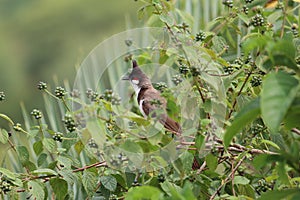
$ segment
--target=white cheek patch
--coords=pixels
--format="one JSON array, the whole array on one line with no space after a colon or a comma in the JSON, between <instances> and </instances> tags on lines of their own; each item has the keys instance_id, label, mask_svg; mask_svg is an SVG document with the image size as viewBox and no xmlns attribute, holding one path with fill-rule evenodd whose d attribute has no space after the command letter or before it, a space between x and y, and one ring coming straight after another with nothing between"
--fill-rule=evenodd
<instances>
[{"instance_id":1,"label":"white cheek patch","mask_svg":"<svg viewBox=\"0 0 300 200\"><path fill-rule=\"evenodd\" d=\"M135 79L132 79L131 83L132 82L134 84L138 85L139 84L139 80Z\"/></svg>"}]
</instances>

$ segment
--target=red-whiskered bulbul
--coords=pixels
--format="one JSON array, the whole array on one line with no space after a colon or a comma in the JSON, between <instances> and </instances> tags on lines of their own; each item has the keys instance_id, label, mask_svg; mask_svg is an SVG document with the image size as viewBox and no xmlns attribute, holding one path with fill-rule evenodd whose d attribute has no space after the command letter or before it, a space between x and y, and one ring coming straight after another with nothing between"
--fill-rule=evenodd
<instances>
[{"instance_id":1,"label":"red-whiskered bulbul","mask_svg":"<svg viewBox=\"0 0 300 200\"><path fill-rule=\"evenodd\" d=\"M130 74L123 77L122 80L129 80L136 94L139 107L140 111L145 118L149 116L158 119L161 124L169 131L178 136L181 136L182 130L180 124L175 121L168 116L166 110L166 99L162 97L159 91L154 88L152 84L150 79L143 72L138 66L137 62L134 59L132 62L133 66L132 71ZM200 166L196 159L194 161L192 168L197 170Z\"/></svg>"},{"instance_id":2,"label":"red-whiskered bulbul","mask_svg":"<svg viewBox=\"0 0 300 200\"><path fill-rule=\"evenodd\" d=\"M150 79L146 76L138 66L136 60L132 60L133 66L132 72L129 75L122 78L124 80L129 80L136 94L139 107L140 111L144 117L149 117L157 118L159 121L166 129L179 136L181 135L181 126L166 114L166 100L161 95L159 91L154 88L152 84Z\"/></svg>"}]
</instances>

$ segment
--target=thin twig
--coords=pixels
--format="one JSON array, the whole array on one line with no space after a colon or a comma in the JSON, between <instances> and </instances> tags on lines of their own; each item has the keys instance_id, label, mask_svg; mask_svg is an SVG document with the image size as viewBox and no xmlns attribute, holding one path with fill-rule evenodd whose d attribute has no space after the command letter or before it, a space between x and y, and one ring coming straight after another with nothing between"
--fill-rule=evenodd
<instances>
[{"instance_id":1,"label":"thin twig","mask_svg":"<svg viewBox=\"0 0 300 200\"><path fill-rule=\"evenodd\" d=\"M300 130L296 128L293 128L291 131L299 135L300 135Z\"/></svg>"},{"instance_id":2,"label":"thin twig","mask_svg":"<svg viewBox=\"0 0 300 200\"><path fill-rule=\"evenodd\" d=\"M100 167L107 166L107 165L106 161L103 161L99 162L86 166L79 168L76 169L71 172L76 172L83 171L90 168L94 167L98 168L96 167Z\"/></svg>"}]
</instances>

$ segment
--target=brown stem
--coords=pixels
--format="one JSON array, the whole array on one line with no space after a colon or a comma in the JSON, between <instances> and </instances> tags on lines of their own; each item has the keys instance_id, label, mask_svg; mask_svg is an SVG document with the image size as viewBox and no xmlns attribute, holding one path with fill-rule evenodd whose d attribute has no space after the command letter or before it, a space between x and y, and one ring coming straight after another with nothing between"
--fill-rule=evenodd
<instances>
[{"instance_id":1,"label":"brown stem","mask_svg":"<svg viewBox=\"0 0 300 200\"><path fill-rule=\"evenodd\" d=\"M76 169L71 172L76 172L83 171L90 168L94 167L98 168L97 167L107 166L107 165L106 161L103 161L99 162L86 166L79 168Z\"/></svg>"}]
</instances>

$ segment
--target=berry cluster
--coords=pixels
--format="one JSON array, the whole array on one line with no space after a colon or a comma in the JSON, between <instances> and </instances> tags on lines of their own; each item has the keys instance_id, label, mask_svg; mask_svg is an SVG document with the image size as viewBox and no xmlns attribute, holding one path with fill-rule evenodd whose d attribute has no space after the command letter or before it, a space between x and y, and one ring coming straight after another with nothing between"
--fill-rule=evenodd
<instances>
[{"instance_id":1,"label":"berry cluster","mask_svg":"<svg viewBox=\"0 0 300 200\"><path fill-rule=\"evenodd\" d=\"M190 68L190 73L191 71L192 76L196 77L200 75L201 74L200 69L194 66Z\"/></svg>"},{"instance_id":2,"label":"berry cluster","mask_svg":"<svg viewBox=\"0 0 300 200\"><path fill-rule=\"evenodd\" d=\"M47 88L47 84L44 82L40 81L37 86L38 89L41 90L46 90Z\"/></svg>"},{"instance_id":3,"label":"berry cluster","mask_svg":"<svg viewBox=\"0 0 300 200\"><path fill-rule=\"evenodd\" d=\"M230 8L234 7L233 6L233 0L223 0L223 2L222 3L226 6Z\"/></svg>"},{"instance_id":4,"label":"berry cluster","mask_svg":"<svg viewBox=\"0 0 300 200\"><path fill-rule=\"evenodd\" d=\"M5 96L4 92L0 92L0 101L1 101L5 100Z\"/></svg>"},{"instance_id":5,"label":"berry cluster","mask_svg":"<svg viewBox=\"0 0 300 200\"><path fill-rule=\"evenodd\" d=\"M295 60L297 65L300 65L300 55L296 57Z\"/></svg>"},{"instance_id":6,"label":"berry cluster","mask_svg":"<svg viewBox=\"0 0 300 200\"><path fill-rule=\"evenodd\" d=\"M251 3L255 0L245 0L246 3Z\"/></svg>"},{"instance_id":7,"label":"berry cluster","mask_svg":"<svg viewBox=\"0 0 300 200\"><path fill-rule=\"evenodd\" d=\"M294 23L293 25L292 23L291 30L292 34L293 32L294 37L299 37L298 26L298 25Z\"/></svg>"},{"instance_id":8,"label":"berry cluster","mask_svg":"<svg viewBox=\"0 0 300 200\"><path fill-rule=\"evenodd\" d=\"M166 89L168 88L166 83L164 82L157 82L159 83L154 83L154 85L153 85L155 89L160 90L158 91L162 92Z\"/></svg>"},{"instance_id":9,"label":"berry cluster","mask_svg":"<svg viewBox=\"0 0 300 200\"><path fill-rule=\"evenodd\" d=\"M265 182L267 181L264 179L260 179L262 180L258 180L258 184L257 185L256 190L258 193L265 192L272 189L273 187L272 183Z\"/></svg>"},{"instance_id":10,"label":"berry cluster","mask_svg":"<svg viewBox=\"0 0 300 200\"><path fill-rule=\"evenodd\" d=\"M179 67L179 72L184 75L187 75L188 71L189 73L189 68L187 66L183 65Z\"/></svg>"},{"instance_id":11,"label":"berry cluster","mask_svg":"<svg viewBox=\"0 0 300 200\"><path fill-rule=\"evenodd\" d=\"M71 93L70 94L71 97L78 98L80 97L80 91L77 89L73 89Z\"/></svg>"},{"instance_id":12,"label":"berry cluster","mask_svg":"<svg viewBox=\"0 0 300 200\"><path fill-rule=\"evenodd\" d=\"M42 114L40 110L36 109L33 109L31 113L30 113L35 119L39 119L42 118Z\"/></svg>"},{"instance_id":13,"label":"berry cluster","mask_svg":"<svg viewBox=\"0 0 300 200\"><path fill-rule=\"evenodd\" d=\"M204 41L206 38L206 33L203 31L199 31L196 35L195 39L197 42L200 41Z\"/></svg>"},{"instance_id":14,"label":"berry cluster","mask_svg":"<svg viewBox=\"0 0 300 200\"><path fill-rule=\"evenodd\" d=\"M224 66L223 69L225 74L232 74L234 71L234 67L231 65L227 66Z\"/></svg>"},{"instance_id":15,"label":"berry cluster","mask_svg":"<svg viewBox=\"0 0 300 200\"><path fill-rule=\"evenodd\" d=\"M180 74L176 74L178 75L174 75L172 78L172 80L175 85L179 85L183 80Z\"/></svg>"},{"instance_id":16,"label":"berry cluster","mask_svg":"<svg viewBox=\"0 0 300 200\"><path fill-rule=\"evenodd\" d=\"M284 7L284 6L283 2L278 2L275 8L278 9L283 9Z\"/></svg>"},{"instance_id":17,"label":"berry cluster","mask_svg":"<svg viewBox=\"0 0 300 200\"><path fill-rule=\"evenodd\" d=\"M129 128L132 129L133 129L137 127L137 123L133 121L129 121L128 124Z\"/></svg>"},{"instance_id":18,"label":"berry cluster","mask_svg":"<svg viewBox=\"0 0 300 200\"><path fill-rule=\"evenodd\" d=\"M63 138L63 134L58 132L56 132L53 136L53 140L60 142L62 142Z\"/></svg>"},{"instance_id":19,"label":"berry cluster","mask_svg":"<svg viewBox=\"0 0 300 200\"><path fill-rule=\"evenodd\" d=\"M121 153L119 154L116 156L117 155L112 155L110 159L110 163L111 165L116 167L121 165L123 161L124 158L125 160L124 155L122 155Z\"/></svg>"},{"instance_id":20,"label":"berry cluster","mask_svg":"<svg viewBox=\"0 0 300 200\"><path fill-rule=\"evenodd\" d=\"M66 114L63 120L62 120L64 123L68 131L72 132L76 130L76 125L75 121L70 114Z\"/></svg>"},{"instance_id":21,"label":"berry cluster","mask_svg":"<svg viewBox=\"0 0 300 200\"><path fill-rule=\"evenodd\" d=\"M93 138L91 138L88 143L88 145L90 148L94 148L97 149L98 147L98 146Z\"/></svg>"},{"instance_id":22,"label":"berry cluster","mask_svg":"<svg viewBox=\"0 0 300 200\"><path fill-rule=\"evenodd\" d=\"M56 86L55 92L55 96L60 99L61 99L65 96L66 92L64 88L59 86L57 88Z\"/></svg>"},{"instance_id":23,"label":"berry cluster","mask_svg":"<svg viewBox=\"0 0 300 200\"><path fill-rule=\"evenodd\" d=\"M165 176L161 173L159 173L157 177L157 179L160 183L165 181Z\"/></svg>"},{"instance_id":24,"label":"berry cluster","mask_svg":"<svg viewBox=\"0 0 300 200\"><path fill-rule=\"evenodd\" d=\"M20 123L16 123L13 127L14 130L18 132L21 132L22 131L21 124Z\"/></svg>"},{"instance_id":25,"label":"berry cluster","mask_svg":"<svg viewBox=\"0 0 300 200\"><path fill-rule=\"evenodd\" d=\"M242 9L242 13L243 12L247 15L249 13L249 9L245 4Z\"/></svg>"},{"instance_id":26,"label":"berry cluster","mask_svg":"<svg viewBox=\"0 0 300 200\"><path fill-rule=\"evenodd\" d=\"M260 85L261 85L262 81L262 78L259 76L253 76L250 82L252 87L256 87Z\"/></svg>"},{"instance_id":27,"label":"berry cluster","mask_svg":"<svg viewBox=\"0 0 300 200\"><path fill-rule=\"evenodd\" d=\"M104 91L104 95L103 93L100 98L101 98L112 103L112 105L120 105L121 99L119 96L115 95L111 89L107 89Z\"/></svg>"},{"instance_id":28,"label":"berry cluster","mask_svg":"<svg viewBox=\"0 0 300 200\"><path fill-rule=\"evenodd\" d=\"M258 13L251 18L251 23L254 27L263 26L264 24L264 17L260 14Z\"/></svg>"},{"instance_id":29,"label":"berry cluster","mask_svg":"<svg viewBox=\"0 0 300 200\"><path fill-rule=\"evenodd\" d=\"M87 89L86 93L87 97L88 98L93 102L95 102L99 100L99 94L91 89Z\"/></svg>"},{"instance_id":30,"label":"berry cluster","mask_svg":"<svg viewBox=\"0 0 300 200\"><path fill-rule=\"evenodd\" d=\"M11 191L14 185L5 175L1 174L0 179L0 193L4 192L5 194L10 191Z\"/></svg>"},{"instance_id":31,"label":"berry cluster","mask_svg":"<svg viewBox=\"0 0 300 200\"><path fill-rule=\"evenodd\" d=\"M266 129L266 127L258 123L254 125L253 125L250 130L251 134L256 135L260 133L263 133Z\"/></svg>"}]
</instances>

